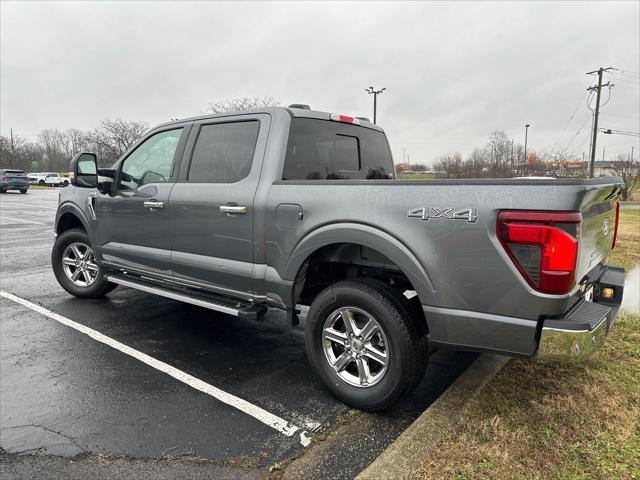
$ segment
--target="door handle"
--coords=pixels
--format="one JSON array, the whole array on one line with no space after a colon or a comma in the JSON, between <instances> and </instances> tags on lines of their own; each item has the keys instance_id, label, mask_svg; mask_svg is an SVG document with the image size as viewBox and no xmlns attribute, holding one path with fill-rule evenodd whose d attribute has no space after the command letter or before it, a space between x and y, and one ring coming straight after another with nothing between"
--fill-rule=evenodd
<instances>
[{"instance_id":1,"label":"door handle","mask_svg":"<svg viewBox=\"0 0 640 480\"><path fill-rule=\"evenodd\" d=\"M158 201L144 201L143 205L145 208L152 209L160 209L164 208L164 202Z\"/></svg>"},{"instance_id":2,"label":"door handle","mask_svg":"<svg viewBox=\"0 0 640 480\"><path fill-rule=\"evenodd\" d=\"M230 214L246 214L247 212L247 207L245 206L225 205L219 206L220 212Z\"/></svg>"}]
</instances>

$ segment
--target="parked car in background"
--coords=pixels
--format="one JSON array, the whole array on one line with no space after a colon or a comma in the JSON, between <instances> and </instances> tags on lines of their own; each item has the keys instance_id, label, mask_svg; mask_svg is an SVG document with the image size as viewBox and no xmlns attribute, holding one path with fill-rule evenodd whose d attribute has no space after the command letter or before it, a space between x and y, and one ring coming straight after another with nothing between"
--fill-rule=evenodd
<instances>
[{"instance_id":1,"label":"parked car in background","mask_svg":"<svg viewBox=\"0 0 640 480\"><path fill-rule=\"evenodd\" d=\"M69 177L60 176L57 172L42 172L40 173L33 173L28 176L29 183L36 185L45 186L63 186L65 187L69 185Z\"/></svg>"},{"instance_id":2,"label":"parked car in background","mask_svg":"<svg viewBox=\"0 0 640 480\"><path fill-rule=\"evenodd\" d=\"M4 193L9 190L19 190L21 193L26 194L29 187L29 183L25 172L21 170L9 169L0 169L0 193Z\"/></svg>"}]
</instances>

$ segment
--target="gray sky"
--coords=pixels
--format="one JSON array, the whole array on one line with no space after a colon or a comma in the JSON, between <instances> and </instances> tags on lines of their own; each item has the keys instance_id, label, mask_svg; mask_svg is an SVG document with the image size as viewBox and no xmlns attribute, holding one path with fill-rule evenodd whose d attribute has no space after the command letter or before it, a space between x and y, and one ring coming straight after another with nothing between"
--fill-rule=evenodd
<instances>
[{"instance_id":1,"label":"gray sky","mask_svg":"<svg viewBox=\"0 0 640 480\"><path fill-rule=\"evenodd\" d=\"M534 150L568 147L579 155L589 149L590 112L587 108L587 88L593 79L584 74L601 66L622 69L604 77L615 84L609 102L602 110L601 127L640 131L640 2L406 3L189 3L185 2L17 3L1 2L0 128L34 140L43 128L93 128L105 117L144 120L152 124L199 113L210 102L234 97L271 95L283 103L309 103L313 109L372 117L372 98L363 91L369 85L388 88L379 98L378 122L388 133L396 162L401 162L405 149L412 162L432 162L437 156L452 151L469 152L474 145L482 145L493 130L502 129L523 143L524 123L530 123L529 146ZM640 154L638 136L599 135L598 158L605 146L607 159L634 146L636 159Z\"/></svg>"}]
</instances>

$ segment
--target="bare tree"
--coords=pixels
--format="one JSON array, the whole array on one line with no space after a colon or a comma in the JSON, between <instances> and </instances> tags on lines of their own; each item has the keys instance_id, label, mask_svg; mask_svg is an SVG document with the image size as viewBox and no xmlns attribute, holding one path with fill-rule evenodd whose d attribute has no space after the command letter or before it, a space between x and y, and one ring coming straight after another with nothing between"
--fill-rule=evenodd
<instances>
[{"instance_id":1,"label":"bare tree","mask_svg":"<svg viewBox=\"0 0 640 480\"><path fill-rule=\"evenodd\" d=\"M140 139L148 128L148 123L139 121L128 121L120 119L106 119L101 122L101 125L92 132L91 138L91 142L100 160L101 164L106 165L114 162L119 158L133 145Z\"/></svg>"},{"instance_id":2,"label":"bare tree","mask_svg":"<svg viewBox=\"0 0 640 480\"><path fill-rule=\"evenodd\" d=\"M43 154L43 147L38 143L29 142L24 138L14 134L12 139L6 136L0 136L0 165L6 168L14 168L28 171L32 170L33 165L39 165L42 160Z\"/></svg>"},{"instance_id":3,"label":"bare tree","mask_svg":"<svg viewBox=\"0 0 640 480\"><path fill-rule=\"evenodd\" d=\"M613 168L615 175L621 177L624 183L621 195L621 200L627 200L631 194L639 184L640 176L640 162L632 162L629 157L626 160L624 155L620 154L613 163Z\"/></svg>"},{"instance_id":4,"label":"bare tree","mask_svg":"<svg viewBox=\"0 0 640 480\"><path fill-rule=\"evenodd\" d=\"M266 95L262 98L252 97L243 97L225 100L208 104L203 113L220 113L238 111L242 111L263 108L271 106L278 106L281 104L271 96Z\"/></svg>"},{"instance_id":5,"label":"bare tree","mask_svg":"<svg viewBox=\"0 0 640 480\"><path fill-rule=\"evenodd\" d=\"M508 137L504 131L497 130L490 135L489 140L485 148L485 154L489 169L489 174L494 177L510 177L512 172L511 166L512 160L512 140Z\"/></svg>"},{"instance_id":6,"label":"bare tree","mask_svg":"<svg viewBox=\"0 0 640 480\"><path fill-rule=\"evenodd\" d=\"M551 176L558 177L584 177L586 174L586 163L579 160L576 153L565 150L556 150L548 151L544 150L538 154L538 159L544 166L544 173Z\"/></svg>"},{"instance_id":7,"label":"bare tree","mask_svg":"<svg viewBox=\"0 0 640 480\"><path fill-rule=\"evenodd\" d=\"M438 172L446 178L461 178L463 171L463 163L462 156L459 152L456 152L440 157L436 162L434 166L436 171Z\"/></svg>"},{"instance_id":8,"label":"bare tree","mask_svg":"<svg viewBox=\"0 0 640 480\"><path fill-rule=\"evenodd\" d=\"M46 165L46 170L59 171L65 169L70 159L65 152L66 136L63 131L56 129L46 129L41 131L38 137L44 151L43 154L43 161Z\"/></svg>"},{"instance_id":9,"label":"bare tree","mask_svg":"<svg viewBox=\"0 0 640 480\"><path fill-rule=\"evenodd\" d=\"M478 147L474 147L472 152L464 163L463 169L463 173L465 178L479 178L483 176L486 169L487 169L486 162L485 149Z\"/></svg>"}]
</instances>

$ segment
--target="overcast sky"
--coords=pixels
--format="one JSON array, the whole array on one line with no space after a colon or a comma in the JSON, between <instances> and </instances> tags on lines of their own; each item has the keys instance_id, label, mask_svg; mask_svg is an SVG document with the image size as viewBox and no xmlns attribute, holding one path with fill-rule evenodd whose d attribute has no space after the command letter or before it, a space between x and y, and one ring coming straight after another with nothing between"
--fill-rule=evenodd
<instances>
[{"instance_id":1,"label":"overcast sky","mask_svg":"<svg viewBox=\"0 0 640 480\"><path fill-rule=\"evenodd\" d=\"M379 98L378 123L387 131L397 163L407 154L413 162L430 162L451 150L467 154L474 145L482 145L493 130L500 129L524 143L524 125L529 122L529 147L534 150L568 147L579 156L589 148L590 115L586 89L594 79L584 74L601 66L621 69L604 77L615 84L608 104L602 108L601 127L640 131L640 2L406 3L189 3L185 2L19 3L1 2L1 97L0 128L34 140L43 128L93 128L105 117L148 121L150 125L199 113L210 102L236 97L271 95L283 104L306 103L319 110L372 117L373 98L363 91L369 85L388 88ZM607 158L635 147L635 159L640 153L638 136L599 135L598 158L605 146Z\"/></svg>"}]
</instances>

